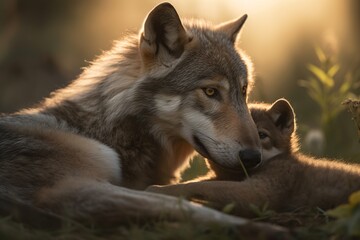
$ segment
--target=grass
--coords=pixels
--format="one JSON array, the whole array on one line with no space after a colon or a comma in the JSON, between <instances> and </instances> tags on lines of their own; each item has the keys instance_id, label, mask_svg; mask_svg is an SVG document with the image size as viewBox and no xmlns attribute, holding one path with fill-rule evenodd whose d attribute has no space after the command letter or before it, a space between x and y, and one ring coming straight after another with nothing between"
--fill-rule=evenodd
<instances>
[{"instance_id":1,"label":"grass","mask_svg":"<svg viewBox=\"0 0 360 240\"><path fill-rule=\"evenodd\" d=\"M116 228L106 229L89 228L81 225L67 225L57 230L33 229L16 222L9 217L0 218L0 239L4 240L9 239L34 239L38 240L47 239L87 239L92 240L115 239L139 239L150 240L173 239L197 239L201 240L221 239L225 240L230 239L242 239L235 228L229 227L211 224L212 225L198 224L190 221L186 222L167 222L163 221L159 222L149 223L145 225L140 225L132 224L128 226L120 226Z\"/></svg>"},{"instance_id":2,"label":"grass","mask_svg":"<svg viewBox=\"0 0 360 240\"><path fill-rule=\"evenodd\" d=\"M85 239L89 240L120 239L156 240L179 239L215 240L246 239L265 239L260 231L256 232L251 231L245 232L231 226L226 226L218 224L207 224L195 222L190 219L180 222L169 222L165 221L149 222L145 224L134 224L123 225L113 228L101 228L85 226L73 221L63 218L61 227L42 229L38 224L30 223L32 227L28 224L20 223L10 216L0 217L0 240L15 239L13 240L22 239L36 240L49 239ZM345 239L360 239L360 191L352 194L349 198L349 202L326 212L318 208L299 208L289 212L278 213L270 209L266 206L258 207L251 207L258 216L252 221L260 221L282 226L289 229L294 239L305 240L317 239L315 240L330 239L336 240ZM34 215L34 221L39 220L38 216Z\"/></svg>"},{"instance_id":3,"label":"grass","mask_svg":"<svg viewBox=\"0 0 360 240\"><path fill-rule=\"evenodd\" d=\"M175 223L162 221L162 222L149 223L146 225L138 225L134 224L127 226L120 226L116 228L108 229L104 229L90 228L78 225L67 225L57 230L34 229L16 222L9 217L0 218L0 239L4 240L9 239L34 239L38 240L47 239L87 239L92 240L115 239L147 239L151 240L172 239L195 239L202 240L221 239L225 240L230 239L262 239L255 236L243 236L235 229L230 226L226 227L218 225L207 225L190 222L179 222ZM321 231L316 228L320 222L316 214L308 214L298 213L275 214L268 218L262 220L264 221L286 226L292 229L297 239L309 239L309 237L316 237L316 239L327 239L328 235L325 231ZM311 226L308 227L309 222Z\"/></svg>"},{"instance_id":4,"label":"grass","mask_svg":"<svg viewBox=\"0 0 360 240\"><path fill-rule=\"evenodd\" d=\"M54 230L35 228L20 223L8 216L0 218L0 240L15 239L27 239L31 240L54 239L86 239L90 240L119 239L159 240L174 239L192 239L205 240L217 239L221 240L234 239L263 239L260 232L255 236L242 235L235 227L212 224L202 224L194 222L190 220L182 222L171 222L161 221L144 224L133 224L125 225L114 228L105 228L87 227L71 221L65 222L62 227ZM332 238L333 239L347 239L342 231L334 232L334 229L339 229L340 225L344 229L347 223L353 226L354 218L350 221L345 221L341 218L335 218L329 217L327 213L318 208L312 209L304 208L284 213L277 213L264 207L259 212L259 217L253 221L261 221L283 226L290 229L295 239L315 239L319 240ZM340 216L344 214L342 208L334 212ZM351 214L347 211L346 219L350 219ZM359 214L356 211L355 218ZM352 202L349 206L355 205Z\"/></svg>"}]
</instances>

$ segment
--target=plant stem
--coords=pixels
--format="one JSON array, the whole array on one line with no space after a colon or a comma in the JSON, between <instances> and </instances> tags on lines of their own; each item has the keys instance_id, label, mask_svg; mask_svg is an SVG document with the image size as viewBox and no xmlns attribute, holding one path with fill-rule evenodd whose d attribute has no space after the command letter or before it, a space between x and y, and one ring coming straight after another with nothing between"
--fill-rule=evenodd
<instances>
[{"instance_id":1,"label":"plant stem","mask_svg":"<svg viewBox=\"0 0 360 240\"><path fill-rule=\"evenodd\" d=\"M240 159L240 164L243 170L246 177L247 180L249 177L248 173L244 165L243 164L242 160L240 158L239 161Z\"/></svg>"}]
</instances>

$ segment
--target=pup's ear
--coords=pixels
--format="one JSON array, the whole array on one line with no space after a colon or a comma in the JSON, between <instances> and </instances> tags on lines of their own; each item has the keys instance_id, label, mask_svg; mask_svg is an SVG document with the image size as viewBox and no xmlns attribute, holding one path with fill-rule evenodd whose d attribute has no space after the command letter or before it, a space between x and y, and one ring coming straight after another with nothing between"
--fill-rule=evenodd
<instances>
[{"instance_id":1,"label":"pup's ear","mask_svg":"<svg viewBox=\"0 0 360 240\"><path fill-rule=\"evenodd\" d=\"M171 61L181 56L184 50L185 45L190 41L190 39L184 28L178 15L174 7L168 3L162 3L155 7L148 15L144 23L140 39L140 50L144 61L152 61L156 60L165 65L166 65Z\"/></svg>"},{"instance_id":2,"label":"pup's ear","mask_svg":"<svg viewBox=\"0 0 360 240\"><path fill-rule=\"evenodd\" d=\"M240 18L227 22L221 24L216 27L216 30L225 33L231 41L231 42L235 43L237 37L241 29L247 18L247 15L245 14Z\"/></svg>"},{"instance_id":3,"label":"pup's ear","mask_svg":"<svg viewBox=\"0 0 360 240\"><path fill-rule=\"evenodd\" d=\"M290 103L285 99L278 99L277 101L273 103L269 109L267 110L276 126L277 127L284 133L289 135L293 133L295 129L295 115L292 107Z\"/></svg>"}]
</instances>

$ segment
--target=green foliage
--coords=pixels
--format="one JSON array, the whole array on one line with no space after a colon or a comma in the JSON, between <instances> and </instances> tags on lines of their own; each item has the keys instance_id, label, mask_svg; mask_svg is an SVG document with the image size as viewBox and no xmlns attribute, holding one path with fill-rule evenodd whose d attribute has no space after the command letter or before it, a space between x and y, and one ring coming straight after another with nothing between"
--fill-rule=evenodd
<instances>
[{"instance_id":1,"label":"green foliage","mask_svg":"<svg viewBox=\"0 0 360 240\"><path fill-rule=\"evenodd\" d=\"M327 211L327 214L331 217L336 218L337 221L331 222L327 225L327 229L331 231L331 233L335 235L340 239L360 238L360 191L359 191L352 194L349 198L349 203L341 205L336 208L332 210Z\"/></svg>"},{"instance_id":2,"label":"green foliage","mask_svg":"<svg viewBox=\"0 0 360 240\"><path fill-rule=\"evenodd\" d=\"M320 47L316 47L315 50L319 63L318 65L308 64L307 68L314 75L305 80L300 80L299 84L307 89L308 95L317 103L321 110L321 124L326 135L326 129L331 121L343 110L343 106L341 104L345 99L353 96L352 91L358 88L354 80L353 75L349 72L343 76L339 76L340 64L336 61L334 57L326 55ZM336 79L337 75L339 79Z\"/></svg>"},{"instance_id":3,"label":"green foliage","mask_svg":"<svg viewBox=\"0 0 360 240\"><path fill-rule=\"evenodd\" d=\"M228 204L222 209L222 212L229 214L233 211L236 206L236 203L233 202Z\"/></svg>"},{"instance_id":4,"label":"green foliage","mask_svg":"<svg viewBox=\"0 0 360 240\"><path fill-rule=\"evenodd\" d=\"M267 201L263 206L259 206L252 204L249 206L252 212L257 216L254 220L261 220L266 219L274 215L276 212L270 209L269 210L269 205Z\"/></svg>"},{"instance_id":5,"label":"green foliage","mask_svg":"<svg viewBox=\"0 0 360 240\"><path fill-rule=\"evenodd\" d=\"M311 116L317 123L324 137L324 140L321 144L322 148L318 150L318 153L324 154L330 157L339 157L339 147L341 143L336 135L341 133L337 129L343 123L339 120L343 117L339 114L346 108L343 103L345 99L352 98L356 95L354 94L360 86L359 73L358 71L353 69L349 70L348 67L341 63L336 56L329 56L320 48L316 46L315 51L318 61L314 64L308 64L307 67L311 75L305 80L299 80L299 85L305 88L309 96L320 109L319 113L314 114ZM352 153L348 152L348 157L357 160L357 156ZM342 148L342 153L346 154L346 149ZM312 154L316 154L315 152L311 152Z\"/></svg>"}]
</instances>

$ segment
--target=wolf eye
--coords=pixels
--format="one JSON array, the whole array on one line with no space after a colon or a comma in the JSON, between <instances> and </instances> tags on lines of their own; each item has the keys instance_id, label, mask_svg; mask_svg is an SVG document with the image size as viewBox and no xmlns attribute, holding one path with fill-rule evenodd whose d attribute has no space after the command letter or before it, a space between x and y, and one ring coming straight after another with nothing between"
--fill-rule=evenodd
<instances>
[{"instance_id":1,"label":"wolf eye","mask_svg":"<svg viewBox=\"0 0 360 240\"><path fill-rule=\"evenodd\" d=\"M218 91L214 88L203 88L204 93L209 97L213 97L216 96L217 92Z\"/></svg>"},{"instance_id":2,"label":"wolf eye","mask_svg":"<svg viewBox=\"0 0 360 240\"><path fill-rule=\"evenodd\" d=\"M244 85L242 88L242 94L245 98L247 91L247 85Z\"/></svg>"},{"instance_id":3,"label":"wolf eye","mask_svg":"<svg viewBox=\"0 0 360 240\"><path fill-rule=\"evenodd\" d=\"M258 134L260 138L260 139L264 139L268 137L269 136L265 133L261 131L259 131Z\"/></svg>"}]
</instances>

